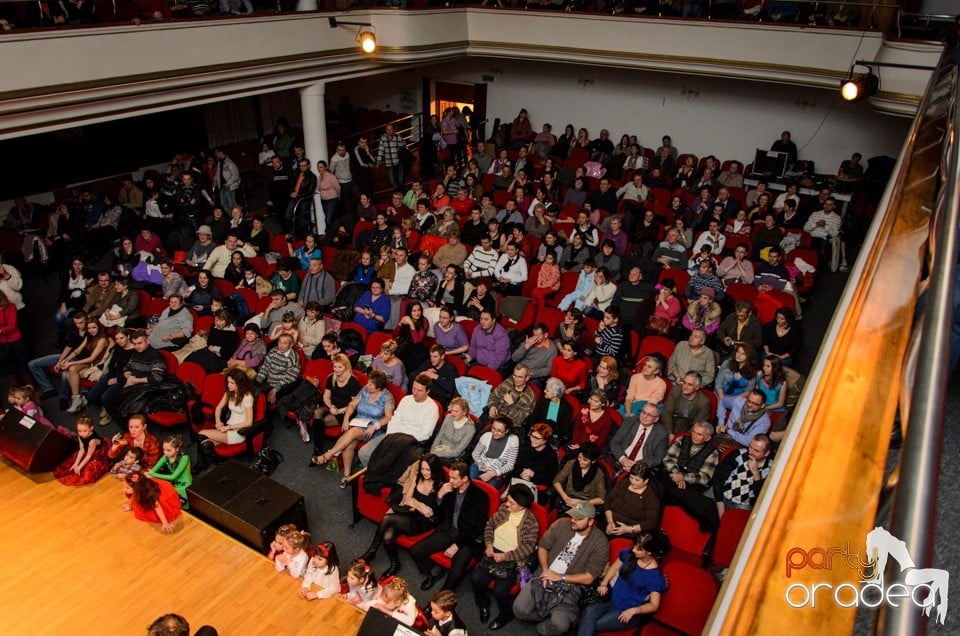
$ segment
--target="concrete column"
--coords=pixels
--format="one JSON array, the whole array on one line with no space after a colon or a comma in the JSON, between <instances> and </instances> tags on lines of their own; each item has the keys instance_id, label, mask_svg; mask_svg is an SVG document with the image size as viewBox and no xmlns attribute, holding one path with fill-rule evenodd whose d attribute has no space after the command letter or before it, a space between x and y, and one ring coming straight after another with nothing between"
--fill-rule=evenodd
<instances>
[{"instance_id":1,"label":"concrete column","mask_svg":"<svg viewBox=\"0 0 960 636\"><path fill-rule=\"evenodd\" d=\"M321 160L328 161L328 146L327 142L324 99L325 93L325 82L320 82L300 89L302 119L304 135L304 145L306 154L312 163L312 168L315 172L316 162Z\"/></svg>"}]
</instances>

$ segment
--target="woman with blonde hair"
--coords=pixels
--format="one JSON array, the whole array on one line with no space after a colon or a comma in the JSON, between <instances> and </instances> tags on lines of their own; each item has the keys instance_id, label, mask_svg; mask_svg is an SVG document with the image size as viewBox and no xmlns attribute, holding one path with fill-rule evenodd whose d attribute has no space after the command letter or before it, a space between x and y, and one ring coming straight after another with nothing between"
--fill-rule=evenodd
<instances>
[{"instance_id":1,"label":"woman with blonde hair","mask_svg":"<svg viewBox=\"0 0 960 636\"><path fill-rule=\"evenodd\" d=\"M372 359L371 368L385 373L389 382L400 387L407 387L407 381L406 370L402 361L396 355L399 347L398 343L394 338L383 342L381 346L380 353Z\"/></svg>"},{"instance_id":2,"label":"woman with blonde hair","mask_svg":"<svg viewBox=\"0 0 960 636\"><path fill-rule=\"evenodd\" d=\"M469 405L463 397L455 397L450 401L447 414L443 420L438 433L434 440L430 451L439 457L444 464L449 465L453 462L463 457L476 431L476 425L470 416Z\"/></svg>"}]
</instances>

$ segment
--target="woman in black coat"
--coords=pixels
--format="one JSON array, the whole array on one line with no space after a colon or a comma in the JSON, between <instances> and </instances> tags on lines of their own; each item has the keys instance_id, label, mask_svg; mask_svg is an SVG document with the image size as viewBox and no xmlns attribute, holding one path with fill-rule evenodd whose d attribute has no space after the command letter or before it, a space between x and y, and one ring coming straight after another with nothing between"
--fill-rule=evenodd
<instances>
[{"instance_id":1,"label":"woman in black coat","mask_svg":"<svg viewBox=\"0 0 960 636\"><path fill-rule=\"evenodd\" d=\"M548 423L553 427L554 436L562 445L566 445L571 440L573 429L573 410L570 404L564 397L566 388L561 380L555 378L550 378L546 381L543 394L537 401L530 416L526 419L527 429L538 423Z\"/></svg>"},{"instance_id":2,"label":"woman in black coat","mask_svg":"<svg viewBox=\"0 0 960 636\"><path fill-rule=\"evenodd\" d=\"M461 267L454 265L449 265L444 271L443 279L441 280L432 303L436 307L441 307L445 305L451 307L457 315L464 313L466 307L465 284L465 277Z\"/></svg>"},{"instance_id":3,"label":"woman in black coat","mask_svg":"<svg viewBox=\"0 0 960 636\"><path fill-rule=\"evenodd\" d=\"M531 425L527 441L521 444L514 469L510 474L511 478L523 479L537 486L542 486L546 489L538 488L538 500L542 503L552 490L550 486L554 477L558 471L558 459L557 452L553 445L553 429L548 423L541 422Z\"/></svg>"}]
</instances>

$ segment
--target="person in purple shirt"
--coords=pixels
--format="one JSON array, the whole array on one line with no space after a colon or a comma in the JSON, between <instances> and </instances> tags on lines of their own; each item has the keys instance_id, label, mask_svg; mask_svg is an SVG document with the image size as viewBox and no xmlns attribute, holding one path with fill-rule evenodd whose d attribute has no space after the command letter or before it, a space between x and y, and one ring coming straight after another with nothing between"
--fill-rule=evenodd
<instances>
[{"instance_id":1,"label":"person in purple shirt","mask_svg":"<svg viewBox=\"0 0 960 636\"><path fill-rule=\"evenodd\" d=\"M600 241L611 240L614 244L614 253L621 257L626 255L628 244L628 238L626 233L622 229L622 219L618 216L614 215L609 218L609 230L604 233Z\"/></svg>"},{"instance_id":2,"label":"person in purple shirt","mask_svg":"<svg viewBox=\"0 0 960 636\"><path fill-rule=\"evenodd\" d=\"M455 355L462 356L466 354L469 348L470 343L465 331L461 325L454 321L453 312L449 307L444 306L439 310L437 323L434 325L435 341L444 348L448 355Z\"/></svg>"},{"instance_id":3,"label":"person in purple shirt","mask_svg":"<svg viewBox=\"0 0 960 636\"><path fill-rule=\"evenodd\" d=\"M467 364L475 363L497 371L510 357L511 351L509 336L504 328L496 322L492 311L484 309L481 313L478 327L474 330L466 357Z\"/></svg>"}]
</instances>

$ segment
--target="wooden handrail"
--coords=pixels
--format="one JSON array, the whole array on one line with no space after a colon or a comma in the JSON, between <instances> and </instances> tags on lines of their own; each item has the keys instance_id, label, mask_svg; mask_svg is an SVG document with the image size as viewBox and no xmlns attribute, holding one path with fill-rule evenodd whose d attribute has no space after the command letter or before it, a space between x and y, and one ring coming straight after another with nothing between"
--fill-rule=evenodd
<instances>
[{"instance_id":1,"label":"wooden handrail","mask_svg":"<svg viewBox=\"0 0 960 636\"><path fill-rule=\"evenodd\" d=\"M941 146L943 109L930 101L938 80L954 70L942 67L932 78L895 170L894 179L878 209L878 213L810 375L814 380L803 395L766 486L761 495L708 623L709 634L755 634L761 625L764 633L852 633L857 608L835 604L832 591L819 593L815 607L793 608L785 596L790 585L859 583L860 576L837 556L829 569L807 567L787 573L787 554L792 550L849 546L851 552L862 548L867 532L873 528L891 429L898 402L900 373L908 341L936 191ZM852 590L842 594L843 603L851 602ZM794 602L804 600L798 589Z\"/></svg>"}]
</instances>

